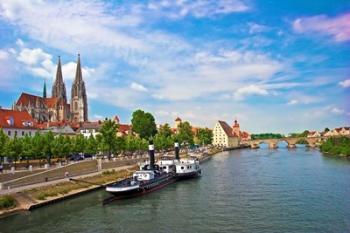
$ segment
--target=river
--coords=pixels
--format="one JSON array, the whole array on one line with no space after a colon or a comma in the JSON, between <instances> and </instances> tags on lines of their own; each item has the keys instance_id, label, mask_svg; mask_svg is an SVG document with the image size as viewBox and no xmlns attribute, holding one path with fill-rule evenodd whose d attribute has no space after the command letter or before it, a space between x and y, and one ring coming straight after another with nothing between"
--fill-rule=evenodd
<instances>
[{"instance_id":1,"label":"river","mask_svg":"<svg viewBox=\"0 0 350 233\"><path fill-rule=\"evenodd\" d=\"M117 201L103 207L101 203L109 195L101 190L59 203L32 211L0 219L0 233L24 232L28 233L85 232L97 233L101 232L150 232L154 233L161 232L260 232L318 232L350 232L350 161L323 156L317 149L298 148L290 150L283 147L273 150L263 148L256 150L246 149L220 153L202 165L202 178L175 183L161 190L139 198Z\"/></svg>"}]
</instances>

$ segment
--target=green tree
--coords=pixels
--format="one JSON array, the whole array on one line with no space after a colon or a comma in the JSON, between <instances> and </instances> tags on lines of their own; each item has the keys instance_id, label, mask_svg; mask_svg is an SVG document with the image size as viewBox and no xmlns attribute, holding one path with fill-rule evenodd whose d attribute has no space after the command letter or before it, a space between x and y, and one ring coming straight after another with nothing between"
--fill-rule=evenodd
<instances>
[{"instance_id":1,"label":"green tree","mask_svg":"<svg viewBox=\"0 0 350 233\"><path fill-rule=\"evenodd\" d=\"M133 130L134 132L138 134L141 138L145 138L148 139L154 136L157 132L156 127L155 120L152 114L141 110L136 110L132 115L132 121L131 119Z\"/></svg>"},{"instance_id":2,"label":"green tree","mask_svg":"<svg viewBox=\"0 0 350 233\"><path fill-rule=\"evenodd\" d=\"M52 149L53 147L54 138L54 134L50 131L43 135L42 141L44 144L42 150L42 155L45 159L46 156L47 162L50 166L51 164L51 160L53 153Z\"/></svg>"},{"instance_id":3,"label":"green tree","mask_svg":"<svg viewBox=\"0 0 350 233\"><path fill-rule=\"evenodd\" d=\"M180 144L184 144L183 143L192 145L194 142L194 135L192 131L192 128L189 122L186 121L179 124L178 131L176 138Z\"/></svg>"},{"instance_id":4,"label":"green tree","mask_svg":"<svg viewBox=\"0 0 350 233\"><path fill-rule=\"evenodd\" d=\"M164 136L165 137L170 137L173 133L169 125L170 124L165 123L167 124L165 124L161 126L160 127L158 130L157 134L160 135Z\"/></svg>"},{"instance_id":5,"label":"green tree","mask_svg":"<svg viewBox=\"0 0 350 233\"><path fill-rule=\"evenodd\" d=\"M12 161L14 161L14 165L16 170L16 163L18 159L22 156L22 141L15 136L13 139L7 141L5 145L5 152L8 157L11 158Z\"/></svg>"},{"instance_id":6,"label":"green tree","mask_svg":"<svg viewBox=\"0 0 350 233\"><path fill-rule=\"evenodd\" d=\"M197 136L198 140L199 143L201 144L208 145L212 144L213 137L213 133L212 130L211 130L207 128L201 129L203 128L199 129L196 136Z\"/></svg>"},{"instance_id":7,"label":"green tree","mask_svg":"<svg viewBox=\"0 0 350 233\"><path fill-rule=\"evenodd\" d=\"M2 163L4 155L5 156L6 156L5 151L5 146L8 140L9 140L8 136L4 133L2 129L0 129L0 163Z\"/></svg>"},{"instance_id":8,"label":"green tree","mask_svg":"<svg viewBox=\"0 0 350 233\"><path fill-rule=\"evenodd\" d=\"M41 167L41 159L45 158L45 156L43 152L44 146L44 136L38 132L37 131L31 140L32 141L33 157L33 158L38 159L39 159L39 164Z\"/></svg>"},{"instance_id":9,"label":"green tree","mask_svg":"<svg viewBox=\"0 0 350 233\"><path fill-rule=\"evenodd\" d=\"M99 143L101 144L100 147L102 150L103 151L108 153L108 159L110 159L112 151L114 151L116 150L117 140L116 131L117 133L118 126L115 121L111 120L112 119L108 119L104 121L100 130Z\"/></svg>"},{"instance_id":10,"label":"green tree","mask_svg":"<svg viewBox=\"0 0 350 233\"><path fill-rule=\"evenodd\" d=\"M75 136L73 140L72 139L73 147L73 151L76 153L83 153L85 149L86 144L86 140L82 134L78 134L80 135Z\"/></svg>"},{"instance_id":11,"label":"green tree","mask_svg":"<svg viewBox=\"0 0 350 233\"><path fill-rule=\"evenodd\" d=\"M33 145L32 138L27 135L22 139L22 153L23 155L26 159L27 163L27 167L29 167L29 160L34 158L35 154L34 155L34 150Z\"/></svg>"},{"instance_id":12,"label":"green tree","mask_svg":"<svg viewBox=\"0 0 350 233\"><path fill-rule=\"evenodd\" d=\"M86 139L86 144L84 149L84 153L88 154L92 154L95 155L97 153L98 149L97 145L97 141L93 135L91 134L87 140Z\"/></svg>"}]
</instances>

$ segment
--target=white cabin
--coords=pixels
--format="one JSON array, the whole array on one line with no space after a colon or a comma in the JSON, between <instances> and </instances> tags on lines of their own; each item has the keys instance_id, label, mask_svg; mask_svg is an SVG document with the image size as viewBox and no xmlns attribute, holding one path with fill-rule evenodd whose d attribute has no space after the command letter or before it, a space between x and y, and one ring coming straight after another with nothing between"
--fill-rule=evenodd
<instances>
[{"instance_id":1,"label":"white cabin","mask_svg":"<svg viewBox=\"0 0 350 233\"><path fill-rule=\"evenodd\" d=\"M138 171L134 172L133 177L135 179L139 181L146 181L154 179L155 175L154 176L154 171L150 170L147 170L143 171Z\"/></svg>"}]
</instances>

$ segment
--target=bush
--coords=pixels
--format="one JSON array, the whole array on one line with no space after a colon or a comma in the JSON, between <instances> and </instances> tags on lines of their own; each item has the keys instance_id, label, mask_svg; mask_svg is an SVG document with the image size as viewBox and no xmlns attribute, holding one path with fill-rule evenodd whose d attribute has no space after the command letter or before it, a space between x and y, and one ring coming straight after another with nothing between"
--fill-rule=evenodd
<instances>
[{"instance_id":1,"label":"bush","mask_svg":"<svg viewBox=\"0 0 350 233\"><path fill-rule=\"evenodd\" d=\"M328 139L327 140L327 141L322 144L320 148L322 152L329 153L333 155L344 156L350 156L350 138L346 137L332 137Z\"/></svg>"},{"instance_id":2,"label":"bush","mask_svg":"<svg viewBox=\"0 0 350 233\"><path fill-rule=\"evenodd\" d=\"M0 199L0 209L6 209L11 208L16 206L16 201L13 197L9 195L4 195L6 196L1 196Z\"/></svg>"}]
</instances>

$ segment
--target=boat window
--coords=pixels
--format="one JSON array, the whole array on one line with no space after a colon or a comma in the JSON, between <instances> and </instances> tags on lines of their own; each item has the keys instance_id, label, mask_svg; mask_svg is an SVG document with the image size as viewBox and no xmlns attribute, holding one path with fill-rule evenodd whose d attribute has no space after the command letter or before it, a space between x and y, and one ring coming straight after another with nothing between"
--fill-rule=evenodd
<instances>
[{"instance_id":1,"label":"boat window","mask_svg":"<svg viewBox=\"0 0 350 233\"><path fill-rule=\"evenodd\" d=\"M184 169L184 167L181 167L181 169Z\"/></svg>"}]
</instances>

